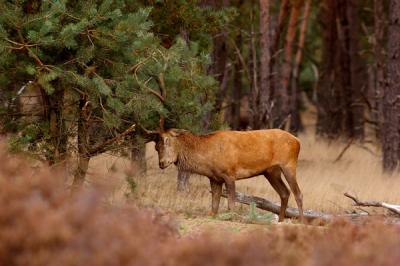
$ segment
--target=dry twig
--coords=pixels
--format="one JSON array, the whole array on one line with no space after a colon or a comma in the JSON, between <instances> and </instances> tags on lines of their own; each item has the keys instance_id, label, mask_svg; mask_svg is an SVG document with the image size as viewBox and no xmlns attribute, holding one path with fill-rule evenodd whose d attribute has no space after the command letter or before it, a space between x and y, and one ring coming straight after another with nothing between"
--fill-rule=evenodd
<instances>
[{"instance_id":1,"label":"dry twig","mask_svg":"<svg viewBox=\"0 0 400 266\"><path fill-rule=\"evenodd\" d=\"M352 199L355 203L351 204L355 206L375 207L382 207L388 209L397 214L400 215L400 206L390 204L378 201L362 201L357 198L358 197L353 196L348 193L344 193L345 196Z\"/></svg>"}]
</instances>

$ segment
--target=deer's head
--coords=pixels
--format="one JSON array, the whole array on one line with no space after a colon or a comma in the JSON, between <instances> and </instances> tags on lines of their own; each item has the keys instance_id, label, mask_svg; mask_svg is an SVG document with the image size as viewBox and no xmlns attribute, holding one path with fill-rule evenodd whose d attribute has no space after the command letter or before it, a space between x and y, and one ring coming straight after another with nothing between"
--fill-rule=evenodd
<instances>
[{"instance_id":1,"label":"deer's head","mask_svg":"<svg viewBox=\"0 0 400 266\"><path fill-rule=\"evenodd\" d=\"M162 170L166 168L177 161L180 151L179 139L177 137L184 133L188 133L189 131L181 129L169 129L168 131L158 135L156 142L155 149L157 150L159 157L159 166Z\"/></svg>"}]
</instances>

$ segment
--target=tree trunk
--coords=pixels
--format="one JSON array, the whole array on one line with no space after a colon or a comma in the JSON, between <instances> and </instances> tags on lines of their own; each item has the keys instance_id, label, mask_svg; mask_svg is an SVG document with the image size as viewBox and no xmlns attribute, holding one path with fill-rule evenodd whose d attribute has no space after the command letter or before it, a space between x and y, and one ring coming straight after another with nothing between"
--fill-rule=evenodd
<instances>
[{"instance_id":1,"label":"tree trunk","mask_svg":"<svg viewBox=\"0 0 400 266\"><path fill-rule=\"evenodd\" d=\"M257 94L257 101L258 105L257 110L257 127L253 129L263 129L268 128L269 122L270 112L270 64L270 27L269 4L270 6L269 0L260 0L260 85L259 92Z\"/></svg>"},{"instance_id":2,"label":"tree trunk","mask_svg":"<svg viewBox=\"0 0 400 266\"><path fill-rule=\"evenodd\" d=\"M146 177L147 170L146 151L146 146L144 146L140 148L136 148L132 149L131 154L131 171L134 176L140 178Z\"/></svg>"},{"instance_id":3,"label":"tree trunk","mask_svg":"<svg viewBox=\"0 0 400 266\"><path fill-rule=\"evenodd\" d=\"M282 80L278 87L276 92L278 99L277 97L278 116L275 125L280 125L288 116L290 112L289 99L289 92L288 92L292 70L293 57L298 23L302 7L303 7L303 0L290 0L291 9L285 41L282 67L280 79Z\"/></svg>"},{"instance_id":4,"label":"tree trunk","mask_svg":"<svg viewBox=\"0 0 400 266\"><path fill-rule=\"evenodd\" d=\"M317 96L318 100L317 105L318 109L317 132L319 134L326 135L329 137L335 137L339 135L342 121L342 112L341 108L342 100L342 93L336 82L336 72L338 64L338 48L336 19L337 13L337 4L336 0L324 0L326 8L322 9L323 37L321 71L321 76L319 80Z\"/></svg>"},{"instance_id":5,"label":"tree trunk","mask_svg":"<svg viewBox=\"0 0 400 266\"><path fill-rule=\"evenodd\" d=\"M251 40L248 47L249 53L247 60L247 67L249 70L249 76L250 76L247 81L248 86L247 87L248 97L249 109L251 110L250 114L249 123L251 129L254 129L256 124L257 118L256 120L257 114L256 94L255 89L254 80L252 75L254 74L253 67L253 61L252 63L253 53L252 44L253 40ZM254 38L253 36L252 39Z\"/></svg>"},{"instance_id":6,"label":"tree trunk","mask_svg":"<svg viewBox=\"0 0 400 266\"><path fill-rule=\"evenodd\" d=\"M86 96L81 96L84 97L80 100L79 107L79 115L77 133L77 143L78 147L77 164L72 185L75 190L81 188L84 182L87 172L90 159L89 154L88 143L86 123L86 115L87 101Z\"/></svg>"},{"instance_id":7,"label":"tree trunk","mask_svg":"<svg viewBox=\"0 0 400 266\"><path fill-rule=\"evenodd\" d=\"M63 138L64 131L63 130L64 123L62 115L64 96L64 89L57 89L53 94L46 97L46 102L49 102L48 116L50 127L51 145L52 147L51 154L48 159L50 165L58 167L63 160L63 155L66 151L66 138ZM57 82L55 82L53 86L57 88Z\"/></svg>"},{"instance_id":8,"label":"tree trunk","mask_svg":"<svg viewBox=\"0 0 400 266\"><path fill-rule=\"evenodd\" d=\"M212 61L211 66L209 69L209 75L212 75L219 83L221 85L224 78L225 69L226 65L227 57L227 31L228 30L224 29L213 38L213 50L211 54ZM225 8L230 6L230 0L222 0L221 3L214 0L202 0L201 6L206 7L206 6L211 7L212 10L216 11L223 7ZM226 88L220 88L219 93L218 91L215 107L216 111L220 111L222 107L222 102L225 95Z\"/></svg>"},{"instance_id":9,"label":"tree trunk","mask_svg":"<svg viewBox=\"0 0 400 266\"><path fill-rule=\"evenodd\" d=\"M350 53L350 37L349 22L347 8L347 0L339 0L338 7L339 16L340 20L340 31L339 35L340 43L340 75L338 76L340 81L343 94L342 107L343 120L341 130L342 128L342 133L347 135L347 137L354 137L354 122L352 112L352 94L351 81L350 60L351 62Z\"/></svg>"},{"instance_id":10,"label":"tree trunk","mask_svg":"<svg viewBox=\"0 0 400 266\"><path fill-rule=\"evenodd\" d=\"M304 46L306 35L307 25L309 14L310 6L312 0L306 0L300 32L298 49L296 54L295 65L293 71L292 77L291 92L292 97L291 102L291 115L290 132L296 134L304 130L304 126L303 125L300 117L299 102L299 97L298 97L300 93L298 89L298 83L300 64L301 66L302 51Z\"/></svg>"},{"instance_id":11,"label":"tree trunk","mask_svg":"<svg viewBox=\"0 0 400 266\"><path fill-rule=\"evenodd\" d=\"M277 25L274 29L274 31L273 38L271 35L272 44L270 48L271 49L271 53L272 59L273 57L275 61L276 55L277 50L278 52L281 35L289 10L289 0L282 0L280 10L280 12ZM270 65L270 68L272 68L272 65Z\"/></svg>"},{"instance_id":12,"label":"tree trunk","mask_svg":"<svg viewBox=\"0 0 400 266\"><path fill-rule=\"evenodd\" d=\"M239 130L240 128L240 122L241 116L240 112L241 104L241 100L242 78L242 73L240 72L241 68L241 64L237 55L236 65L235 63L234 67L235 69L234 74L232 98L232 104L230 109L231 111L231 118L230 116L231 128L233 130ZM238 38L237 43L241 43L241 38Z\"/></svg>"},{"instance_id":13,"label":"tree trunk","mask_svg":"<svg viewBox=\"0 0 400 266\"><path fill-rule=\"evenodd\" d=\"M359 45L360 39L360 35L359 31L360 27L358 12L357 0L347 0L347 13L349 24L349 54L350 58L351 88L350 86L352 98L351 114L353 123L353 135L350 137L360 138L364 138L364 106L362 103L362 99L361 94L363 89L366 89L368 79L365 65L360 56L360 50Z\"/></svg>"},{"instance_id":14,"label":"tree trunk","mask_svg":"<svg viewBox=\"0 0 400 266\"><path fill-rule=\"evenodd\" d=\"M276 90L280 83L279 71L279 67L278 52L279 51L282 32L286 21L289 10L289 0L282 0L280 8L279 18L272 17L270 16L270 36L271 41L270 52L270 62L269 66L272 76L270 79L270 100L271 104L270 117L270 127L273 127L274 121L276 120L277 112L275 112L276 107L275 104L277 96Z\"/></svg>"},{"instance_id":15,"label":"tree trunk","mask_svg":"<svg viewBox=\"0 0 400 266\"><path fill-rule=\"evenodd\" d=\"M207 70L207 74L212 76L219 82L220 86L217 95L216 101L212 113L204 116L202 123L202 127L204 131L209 131L208 124L212 118L213 114L220 112L222 109L222 103L225 97L226 92L226 88L222 87L223 82L227 58L227 39L226 35L228 30L224 29L213 38L213 49L211 53L211 64ZM230 7L230 0L222 0L217 2L216 0L201 0L199 4L202 7L210 7L214 12L222 7Z\"/></svg>"},{"instance_id":16,"label":"tree trunk","mask_svg":"<svg viewBox=\"0 0 400 266\"><path fill-rule=\"evenodd\" d=\"M357 2L354 0L339 0L338 6L340 22L340 45L341 49L340 56L340 73L339 77L342 85L343 95L343 116L342 135L352 138L363 138L364 134L364 106L361 95L363 89L366 89L368 79L365 66L362 61L359 54L359 27Z\"/></svg>"},{"instance_id":17,"label":"tree trunk","mask_svg":"<svg viewBox=\"0 0 400 266\"><path fill-rule=\"evenodd\" d=\"M178 176L177 190L181 192L185 192L189 194L190 192L190 182L189 184L190 174L188 173L180 172L179 171Z\"/></svg>"},{"instance_id":18,"label":"tree trunk","mask_svg":"<svg viewBox=\"0 0 400 266\"><path fill-rule=\"evenodd\" d=\"M378 131L380 131L376 134L379 138L383 134L384 130L383 123L384 125L383 108L383 94L385 86L384 67L384 61L383 48L385 27L383 7L383 0L374 0L374 15L375 37L375 45L374 49L375 67L375 75L376 79L375 84L375 95L377 99L375 104L377 113Z\"/></svg>"},{"instance_id":19,"label":"tree trunk","mask_svg":"<svg viewBox=\"0 0 400 266\"><path fill-rule=\"evenodd\" d=\"M385 88L383 112L384 117L383 148L383 171L387 172L391 172L395 170L397 166L398 160L399 139L398 130L399 123L398 120L398 115L396 103L397 103L397 96L399 95L400 77L399 68L400 70L400 45L399 47L400 39L400 0L390 0L389 15L388 40L387 73L387 80L388 84Z\"/></svg>"},{"instance_id":20,"label":"tree trunk","mask_svg":"<svg viewBox=\"0 0 400 266\"><path fill-rule=\"evenodd\" d=\"M254 18L254 12L253 1L252 3L250 14L250 26L251 38L249 44L248 51L249 49L248 64L249 73L248 88L249 106L252 111L250 121L251 128L254 130L259 128L258 113L258 99L259 93L258 95L257 69L257 52L255 46Z\"/></svg>"},{"instance_id":21,"label":"tree trunk","mask_svg":"<svg viewBox=\"0 0 400 266\"><path fill-rule=\"evenodd\" d=\"M183 173L179 172L178 174L177 181L177 191L185 191L190 192L190 174L188 173ZM183 28L180 28L180 34L183 39L184 39L188 46L190 41L187 30ZM210 117L209 115L208 120L209 122Z\"/></svg>"}]
</instances>

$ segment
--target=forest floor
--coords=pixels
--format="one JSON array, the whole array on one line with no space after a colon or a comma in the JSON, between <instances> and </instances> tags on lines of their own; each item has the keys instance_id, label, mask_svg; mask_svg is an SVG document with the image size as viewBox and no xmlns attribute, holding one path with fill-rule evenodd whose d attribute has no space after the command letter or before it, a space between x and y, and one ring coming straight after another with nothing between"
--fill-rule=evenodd
<instances>
[{"instance_id":1,"label":"forest floor","mask_svg":"<svg viewBox=\"0 0 400 266\"><path fill-rule=\"evenodd\" d=\"M271 226L266 225L245 223L236 221L225 221L214 219L210 217L197 217L193 218L179 217L174 218L177 220L179 227L179 231L182 237L195 237L204 234L222 235L226 236L227 235L238 236L260 230L267 230Z\"/></svg>"},{"instance_id":2,"label":"forest floor","mask_svg":"<svg viewBox=\"0 0 400 266\"><path fill-rule=\"evenodd\" d=\"M179 230L179 232L182 238L195 238L204 234L209 235L228 237L227 236L234 238L242 236L250 233L261 232L286 225L293 226L300 226L298 220L285 219L283 223L278 223L277 216L269 223L256 223L244 222L239 219L228 220L214 219L210 216L198 215L188 216L184 214L174 214L171 216Z\"/></svg>"}]
</instances>

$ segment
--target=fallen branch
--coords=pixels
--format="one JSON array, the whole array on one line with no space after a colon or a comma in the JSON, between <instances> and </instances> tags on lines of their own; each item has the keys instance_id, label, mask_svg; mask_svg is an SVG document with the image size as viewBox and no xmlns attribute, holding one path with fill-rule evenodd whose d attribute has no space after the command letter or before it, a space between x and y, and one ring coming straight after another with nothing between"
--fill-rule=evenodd
<instances>
[{"instance_id":1,"label":"fallen branch","mask_svg":"<svg viewBox=\"0 0 400 266\"><path fill-rule=\"evenodd\" d=\"M253 202L256 204L256 207L279 215L281 204L259 197L249 195L238 192L236 192L235 201L241 203L249 205ZM317 219L324 221L329 221L336 217L346 217L354 219L369 215L364 213L354 214L336 215L336 216L329 214L324 213L311 210L304 210L304 218L310 221ZM299 218L299 212L297 208L290 207L288 206L285 213L285 218ZM227 194L226 190L223 190L221 195L227 199Z\"/></svg>"},{"instance_id":2,"label":"fallen branch","mask_svg":"<svg viewBox=\"0 0 400 266\"><path fill-rule=\"evenodd\" d=\"M393 205L386 203L378 201L362 201L358 199L358 198L347 193L344 193L345 196L352 199L352 200L356 202L351 205L357 206L374 207L382 207L388 209L393 212L399 215L400 215L400 206Z\"/></svg>"}]
</instances>

